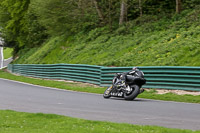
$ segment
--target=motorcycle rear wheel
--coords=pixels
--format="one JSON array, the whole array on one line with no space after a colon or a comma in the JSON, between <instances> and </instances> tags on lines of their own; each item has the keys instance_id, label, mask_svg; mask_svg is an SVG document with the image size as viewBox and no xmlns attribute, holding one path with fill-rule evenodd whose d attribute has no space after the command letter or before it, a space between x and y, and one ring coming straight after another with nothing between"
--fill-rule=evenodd
<instances>
[{"instance_id":1,"label":"motorcycle rear wheel","mask_svg":"<svg viewBox=\"0 0 200 133\"><path fill-rule=\"evenodd\" d=\"M108 87L105 91L103 95L104 99L105 97L106 99L111 97L111 93L112 87L113 86Z\"/></svg>"},{"instance_id":2,"label":"motorcycle rear wheel","mask_svg":"<svg viewBox=\"0 0 200 133\"><path fill-rule=\"evenodd\" d=\"M135 85L133 85L132 87L131 85L132 91L132 92L128 94L126 93L124 93L124 99L127 100L133 100L137 97L140 92L140 90L139 86Z\"/></svg>"}]
</instances>

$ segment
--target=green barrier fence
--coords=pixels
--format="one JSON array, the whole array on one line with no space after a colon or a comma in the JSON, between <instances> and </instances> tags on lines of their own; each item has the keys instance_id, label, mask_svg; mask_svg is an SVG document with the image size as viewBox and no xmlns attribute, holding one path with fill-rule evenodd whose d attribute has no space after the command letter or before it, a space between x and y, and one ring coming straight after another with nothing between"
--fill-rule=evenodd
<instances>
[{"instance_id":1,"label":"green barrier fence","mask_svg":"<svg viewBox=\"0 0 200 133\"><path fill-rule=\"evenodd\" d=\"M100 66L85 65L65 64L50 64L38 65L34 65L16 64L9 64L8 69L9 70L13 73L19 74L21 75L35 77L42 78L55 79L59 79L75 81L91 83L93 84L100 85L100 79L101 71Z\"/></svg>"},{"instance_id":2,"label":"green barrier fence","mask_svg":"<svg viewBox=\"0 0 200 133\"><path fill-rule=\"evenodd\" d=\"M114 77L115 73L119 73L123 72L130 71L132 67L108 67L91 65L73 64L37 64L39 65L33 64L9 64L8 69L10 72L26 76L36 77L40 78L57 79L62 79L66 80L84 82L94 84L101 86L107 86L111 85L113 77ZM166 66L153 66L151 67L148 66L144 67L139 67L139 69L143 71L145 75L145 78L148 82L142 87L145 88L174 89L183 90L200 91L200 67L188 67Z\"/></svg>"}]
</instances>

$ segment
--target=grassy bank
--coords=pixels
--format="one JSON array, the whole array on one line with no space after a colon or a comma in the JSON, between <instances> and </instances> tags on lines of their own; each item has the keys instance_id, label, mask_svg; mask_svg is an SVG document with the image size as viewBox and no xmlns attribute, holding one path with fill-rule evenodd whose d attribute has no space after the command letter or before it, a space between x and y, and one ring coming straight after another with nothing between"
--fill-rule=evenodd
<instances>
[{"instance_id":1,"label":"grassy bank","mask_svg":"<svg viewBox=\"0 0 200 133\"><path fill-rule=\"evenodd\" d=\"M108 122L91 121L87 120L79 119L57 115L51 114L45 114L39 113L35 114L31 113L25 113L6 110L1 111L0 109L0 132L3 133L19 133L26 132L33 133L31 132L50 133L77 133L75 132L84 133L116 133L153 133L200 133L200 131L183 130L177 129L172 129L154 126L140 126L128 124L120 124Z\"/></svg>"},{"instance_id":2,"label":"grassy bank","mask_svg":"<svg viewBox=\"0 0 200 133\"><path fill-rule=\"evenodd\" d=\"M76 91L83 92L95 93L99 94L103 94L106 88L104 87L100 87L82 83L67 82L61 81L48 80L31 78L20 76L13 75L4 71L0 71L0 78L2 78L24 82L36 85L39 85L49 87L58 88L63 89ZM200 103L200 94L199 96L187 95L179 95L171 93L163 94L162 95L158 94L157 94L155 90L149 90L151 91L146 91L138 96L139 98L143 98L159 100L172 101L182 102L195 103Z\"/></svg>"},{"instance_id":3,"label":"grassy bank","mask_svg":"<svg viewBox=\"0 0 200 133\"><path fill-rule=\"evenodd\" d=\"M25 49L19 52L19 59L14 63L25 64L53 64L58 63L81 64L85 64L109 66L200 66L199 57L200 59L200 23L199 25L200 17L200 7L193 10L184 10L181 14L170 17L164 16L144 16L125 25L110 32L108 27L97 28L87 33L83 32L70 37L61 36L49 38L42 46L29 49Z\"/></svg>"}]
</instances>

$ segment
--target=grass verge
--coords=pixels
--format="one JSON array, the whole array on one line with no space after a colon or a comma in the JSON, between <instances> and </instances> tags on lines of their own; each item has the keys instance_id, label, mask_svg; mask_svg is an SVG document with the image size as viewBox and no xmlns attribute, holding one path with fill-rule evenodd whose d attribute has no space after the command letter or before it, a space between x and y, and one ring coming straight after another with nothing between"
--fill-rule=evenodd
<instances>
[{"instance_id":1,"label":"grass verge","mask_svg":"<svg viewBox=\"0 0 200 133\"><path fill-rule=\"evenodd\" d=\"M84 92L94 93L103 94L106 88L104 87L99 87L87 84L81 83L68 82L60 81L48 80L31 78L27 77L14 75L2 70L0 72L0 78L11 79L9 80L14 80L27 83L49 87L64 89L69 90ZM153 90L153 89L149 91L146 91L138 96L140 98L153 99L157 100L174 101L181 102L196 103L200 103L200 94L199 96L187 95L179 95L171 93L164 94L160 95L161 94L156 94L156 90Z\"/></svg>"},{"instance_id":2,"label":"grass verge","mask_svg":"<svg viewBox=\"0 0 200 133\"><path fill-rule=\"evenodd\" d=\"M31 132L47 133L45 132L52 133L78 133L111 133L163 133L200 133L200 131L183 130L179 129L171 129L162 127L152 126L143 126L128 124L123 124L108 122L93 121L80 119L51 114L33 113L26 113L18 112L7 110L0 110L0 132L3 133L15 132L16 133L26 132L33 133Z\"/></svg>"}]
</instances>

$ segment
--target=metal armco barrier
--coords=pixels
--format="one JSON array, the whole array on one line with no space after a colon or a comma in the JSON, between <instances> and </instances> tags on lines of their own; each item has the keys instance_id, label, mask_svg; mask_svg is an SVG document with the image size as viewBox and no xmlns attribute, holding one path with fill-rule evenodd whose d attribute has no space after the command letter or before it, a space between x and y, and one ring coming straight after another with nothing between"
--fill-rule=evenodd
<instances>
[{"instance_id":1,"label":"metal armco barrier","mask_svg":"<svg viewBox=\"0 0 200 133\"><path fill-rule=\"evenodd\" d=\"M101 71L100 66L87 65L71 64L42 64L36 65L30 64L32 65L22 64L9 64L8 66L8 70L9 70L13 73L19 74L19 75L35 77L39 78L58 79L68 80L72 81L85 82L93 84L100 85L100 79Z\"/></svg>"},{"instance_id":2,"label":"metal armco barrier","mask_svg":"<svg viewBox=\"0 0 200 133\"><path fill-rule=\"evenodd\" d=\"M132 67L108 67L91 65L71 64L37 64L39 65L33 64L9 64L8 69L10 72L26 76L36 77L40 78L57 79L62 79L66 80L84 82L94 84L101 86L107 86L111 85L113 77L116 74L114 73L130 71ZM145 79L147 80L147 84L142 87L144 88L170 89L187 90L196 91L200 91L200 67L189 67L167 66L153 66L151 67L147 66L145 67L139 67L139 69L143 71L145 75Z\"/></svg>"}]
</instances>

